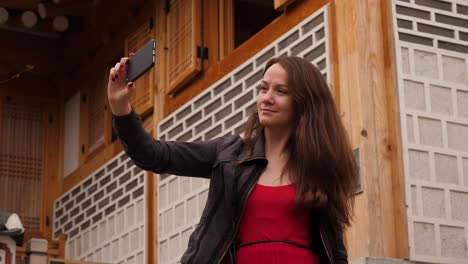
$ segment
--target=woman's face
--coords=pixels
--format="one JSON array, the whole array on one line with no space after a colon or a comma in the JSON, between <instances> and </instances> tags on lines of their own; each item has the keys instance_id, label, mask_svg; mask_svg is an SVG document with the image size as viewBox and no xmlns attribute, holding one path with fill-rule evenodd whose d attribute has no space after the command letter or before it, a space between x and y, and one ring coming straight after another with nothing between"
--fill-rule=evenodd
<instances>
[{"instance_id":1,"label":"woman's face","mask_svg":"<svg viewBox=\"0 0 468 264\"><path fill-rule=\"evenodd\" d=\"M292 125L293 117L293 101L288 88L288 77L287 72L280 64L276 63L269 67L266 71L260 85L260 91L257 97L257 108L260 122L265 128L270 127L283 127Z\"/></svg>"}]
</instances>

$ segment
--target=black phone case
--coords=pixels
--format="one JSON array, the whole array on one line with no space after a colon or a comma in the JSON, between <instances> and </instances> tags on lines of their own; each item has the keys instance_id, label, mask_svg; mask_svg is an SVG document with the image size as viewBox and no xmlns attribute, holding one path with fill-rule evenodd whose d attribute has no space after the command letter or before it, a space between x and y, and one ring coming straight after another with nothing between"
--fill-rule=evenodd
<instances>
[{"instance_id":1,"label":"black phone case","mask_svg":"<svg viewBox=\"0 0 468 264\"><path fill-rule=\"evenodd\" d=\"M128 60L127 69L127 81L132 82L136 80L154 65L155 61L155 40L151 40L146 44L139 50Z\"/></svg>"}]
</instances>

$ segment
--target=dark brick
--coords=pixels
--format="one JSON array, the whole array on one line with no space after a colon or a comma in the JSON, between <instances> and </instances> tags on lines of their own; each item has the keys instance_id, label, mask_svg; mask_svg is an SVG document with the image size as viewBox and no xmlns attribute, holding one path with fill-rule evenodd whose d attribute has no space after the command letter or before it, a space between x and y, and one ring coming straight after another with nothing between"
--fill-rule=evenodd
<instances>
[{"instance_id":1,"label":"dark brick","mask_svg":"<svg viewBox=\"0 0 468 264\"><path fill-rule=\"evenodd\" d=\"M140 169L142 168L137 167L136 166L133 170L133 174L136 175L144 170Z\"/></svg>"},{"instance_id":2,"label":"dark brick","mask_svg":"<svg viewBox=\"0 0 468 264\"><path fill-rule=\"evenodd\" d=\"M140 175L139 180L140 178L140 183L143 183L144 181L144 175Z\"/></svg>"},{"instance_id":3,"label":"dark brick","mask_svg":"<svg viewBox=\"0 0 468 264\"><path fill-rule=\"evenodd\" d=\"M436 14L436 21L442 23L460 27L467 28L468 28L468 20L454 17L438 14Z\"/></svg>"},{"instance_id":4,"label":"dark brick","mask_svg":"<svg viewBox=\"0 0 468 264\"><path fill-rule=\"evenodd\" d=\"M183 131L183 125L182 123L180 124L169 131L168 134L169 138L173 138L176 135Z\"/></svg>"},{"instance_id":5,"label":"dark brick","mask_svg":"<svg viewBox=\"0 0 468 264\"><path fill-rule=\"evenodd\" d=\"M110 193L117 188L117 184L116 182L112 182L111 184L106 187L106 192L109 193Z\"/></svg>"},{"instance_id":6,"label":"dark brick","mask_svg":"<svg viewBox=\"0 0 468 264\"><path fill-rule=\"evenodd\" d=\"M253 85L258 83L262 78L263 74L263 70L260 70L258 71L247 79L245 83L246 83L246 87L249 87Z\"/></svg>"},{"instance_id":7,"label":"dark brick","mask_svg":"<svg viewBox=\"0 0 468 264\"><path fill-rule=\"evenodd\" d=\"M115 178L120 176L120 175L124 170L124 165L121 165L120 167L114 170L113 175L114 180Z\"/></svg>"},{"instance_id":8,"label":"dark brick","mask_svg":"<svg viewBox=\"0 0 468 264\"><path fill-rule=\"evenodd\" d=\"M65 194L65 196L61 198L61 202L62 204L66 203L69 199L70 197L68 193L66 196Z\"/></svg>"},{"instance_id":9,"label":"dark brick","mask_svg":"<svg viewBox=\"0 0 468 264\"><path fill-rule=\"evenodd\" d=\"M236 109L237 109L244 105L248 102L253 99L253 95L251 91L250 91L244 95L240 98L236 100L234 104Z\"/></svg>"},{"instance_id":10,"label":"dark brick","mask_svg":"<svg viewBox=\"0 0 468 264\"><path fill-rule=\"evenodd\" d=\"M96 212L96 206L93 206L86 211L86 216L89 217Z\"/></svg>"},{"instance_id":11,"label":"dark brick","mask_svg":"<svg viewBox=\"0 0 468 264\"><path fill-rule=\"evenodd\" d=\"M256 102L251 103L248 107L246 107L245 111L246 109L246 115L248 116L253 113L257 111L257 107Z\"/></svg>"},{"instance_id":12,"label":"dark brick","mask_svg":"<svg viewBox=\"0 0 468 264\"><path fill-rule=\"evenodd\" d=\"M119 208L120 208L127 204L130 200L130 195L128 195L118 201Z\"/></svg>"},{"instance_id":13,"label":"dark brick","mask_svg":"<svg viewBox=\"0 0 468 264\"><path fill-rule=\"evenodd\" d=\"M177 138L175 139L178 141L187 141L193 136L192 131L193 130L189 130Z\"/></svg>"},{"instance_id":14,"label":"dark brick","mask_svg":"<svg viewBox=\"0 0 468 264\"><path fill-rule=\"evenodd\" d=\"M108 175L99 182L101 188L108 183L111 179L111 175Z\"/></svg>"},{"instance_id":15,"label":"dark brick","mask_svg":"<svg viewBox=\"0 0 468 264\"><path fill-rule=\"evenodd\" d=\"M122 183L123 183L129 180L132 175L130 174L132 174L130 171L120 176L119 180L119 184L122 185Z\"/></svg>"},{"instance_id":16,"label":"dark brick","mask_svg":"<svg viewBox=\"0 0 468 264\"><path fill-rule=\"evenodd\" d=\"M462 53L468 54L468 46L464 45L458 44L442 41L439 40L438 43L438 48L449 50Z\"/></svg>"},{"instance_id":17,"label":"dark brick","mask_svg":"<svg viewBox=\"0 0 468 264\"><path fill-rule=\"evenodd\" d=\"M134 161L130 159L130 161L129 159L126 163L126 168L128 169L134 165Z\"/></svg>"},{"instance_id":18,"label":"dark brick","mask_svg":"<svg viewBox=\"0 0 468 264\"><path fill-rule=\"evenodd\" d=\"M99 205L99 209L101 209L107 205L109 204L109 197L106 197L106 198L101 201L100 201L98 205Z\"/></svg>"},{"instance_id":19,"label":"dark brick","mask_svg":"<svg viewBox=\"0 0 468 264\"><path fill-rule=\"evenodd\" d=\"M100 179L105 173L105 171L106 170L102 169L100 171L95 174L95 178L98 179Z\"/></svg>"},{"instance_id":20,"label":"dark brick","mask_svg":"<svg viewBox=\"0 0 468 264\"><path fill-rule=\"evenodd\" d=\"M205 139L208 140L209 140L217 136L222 132L222 128L221 125L218 125L218 126L212 129L205 134Z\"/></svg>"},{"instance_id":21,"label":"dark brick","mask_svg":"<svg viewBox=\"0 0 468 264\"><path fill-rule=\"evenodd\" d=\"M65 232L66 231L69 231L72 227L73 226L72 221L68 222L64 227Z\"/></svg>"},{"instance_id":22,"label":"dark brick","mask_svg":"<svg viewBox=\"0 0 468 264\"><path fill-rule=\"evenodd\" d=\"M238 126L238 127L234 129L234 133L237 135L239 135L245 131L245 126L246 124L245 123Z\"/></svg>"},{"instance_id":23,"label":"dark brick","mask_svg":"<svg viewBox=\"0 0 468 264\"><path fill-rule=\"evenodd\" d=\"M221 104L221 98L218 99L205 107L204 109L205 115L207 115L211 113L213 111L219 108Z\"/></svg>"},{"instance_id":24,"label":"dark brick","mask_svg":"<svg viewBox=\"0 0 468 264\"><path fill-rule=\"evenodd\" d=\"M93 215L92 221L93 219L93 224L95 224L101 220L102 218L102 212L99 212L99 213L94 216Z\"/></svg>"},{"instance_id":25,"label":"dark brick","mask_svg":"<svg viewBox=\"0 0 468 264\"><path fill-rule=\"evenodd\" d=\"M60 206L60 202L61 201L57 200L56 199L54 207L57 208Z\"/></svg>"},{"instance_id":26,"label":"dark brick","mask_svg":"<svg viewBox=\"0 0 468 264\"><path fill-rule=\"evenodd\" d=\"M72 238L76 236L79 232L79 228L78 227L76 228L69 233L69 238Z\"/></svg>"},{"instance_id":27,"label":"dark brick","mask_svg":"<svg viewBox=\"0 0 468 264\"><path fill-rule=\"evenodd\" d=\"M412 29L413 27L412 25L412 21L401 19L397 19L397 24L399 28Z\"/></svg>"},{"instance_id":28,"label":"dark brick","mask_svg":"<svg viewBox=\"0 0 468 264\"><path fill-rule=\"evenodd\" d=\"M278 44L278 51L281 51L287 47L292 43L299 39L299 32L300 31L296 30L286 37L281 41Z\"/></svg>"},{"instance_id":29,"label":"dark brick","mask_svg":"<svg viewBox=\"0 0 468 264\"><path fill-rule=\"evenodd\" d=\"M468 15L468 6L457 4L457 11L459 14Z\"/></svg>"},{"instance_id":30,"label":"dark brick","mask_svg":"<svg viewBox=\"0 0 468 264\"><path fill-rule=\"evenodd\" d=\"M106 208L105 211L106 216L115 211L116 207L115 209L115 204L112 204L112 205Z\"/></svg>"},{"instance_id":31,"label":"dark brick","mask_svg":"<svg viewBox=\"0 0 468 264\"><path fill-rule=\"evenodd\" d=\"M118 160L114 160L114 161L107 165L106 169L108 170L106 171L110 171L115 168L118 164Z\"/></svg>"},{"instance_id":32,"label":"dark brick","mask_svg":"<svg viewBox=\"0 0 468 264\"><path fill-rule=\"evenodd\" d=\"M60 218L63 213L63 208L62 208L58 210L57 210L55 214L55 215L57 219Z\"/></svg>"},{"instance_id":33,"label":"dark brick","mask_svg":"<svg viewBox=\"0 0 468 264\"><path fill-rule=\"evenodd\" d=\"M79 203L85 199L86 198L86 194L87 193L83 192L75 198L75 202L78 203Z\"/></svg>"},{"instance_id":34,"label":"dark brick","mask_svg":"<svg viewBox=\"0 0 468 264\"><path fill-rule=\"evenodd\" d=\"M232 89L224 95L224 102L228 102L230 100L234 97L242 92L242 84L238 84L235 88Z\"/></svg>"},{"instance_id":35,"label":"dark brick","mask_svg":"<svg viewBox=\"0 0 468 264\"><path fill-rule=\"evenodd\" d=\"M159 138L159 140L164 141L165 141L167 137L166 137L165 133L164 135L160 135Z\"/></svg>"},{"instance_id":36,"label":"dark brick","mask_svg":"<svg viewBox=\"0 0 468 264\"><path fill-rule=\"evenodd\" d=\"M120 188L119 190L112 194L112 200L115 200L121 196L122 196L123 192L122 188L121 190Z\"/></svg>"},{"instance_id":37,"label":"dark brick","mask_svg":"<svg viewBox=\"0 0 468 264\"><path fill-rule=\"evenodd\" d=\"M420 18L430 20L430 12L425 11L417 9L401 6L397 5L396 8L397 13L403 15Z\"/></svg>"},{"instance_id":38,"label":"dark brick","mask_svg":"<svg viewBox=\"0 0 468 264\"><path fill-rule=\"evenodd\" d=\"M182 119L191 113L192 109L191 111L191 105L188 105L187 107L182 110L180 111L182 112L177 113L176 116L176 120L180 120Z\"/></svg>"},{"instance_id":39,"label":"dark brick","mask_svg":"<svg viewBox=\"0 0 468 264\"><path fill-rule=\"evenodd\" d=\"M325 59L321 60L321 61L317 63L317 66L319 70L324 70L326 67L326 59Z\"/></svg>"},{"instance_id":40,"label":"dark brick","mask_svg":"<svg viewBox=\"0 0 468 264\"><path fill-rule=\"evenodd\" d=\"M454 31L452 30L447 29L430 25L419 23L418 24L418 31L428 33L446 37L453 38L454 36Z\"/></svg>"},{"instance_id":41,"label":"dark brick","mask_svg":"<svg viewBox=\"0 0 468 264\"><path fill-rule=\"evenodd\" d=\"M81 186L78 186L74 188L71 192L72 196L76 196L79 192L80 193L81 190Z\"/></svg>"},{"instance_id":42,"label":"dark brick","mask_svg":"<svg viewBox=\"0 0 468 264\"><path fill-rule=\"evenodd\" d=\"M61 229L59 229L54 232L54 237L57 238L58 238L61 233L62 233ZM53 264L53 262L50 263Z\"/></svg>"},{"instance_id":43,"label":"dark brick","mask_svg":"<svg viewBox=\"0 0 468 264\"><path fill-rule=\"evenodd\" d=\"M136 189L133 193L133 198L136 199L138 197L142 196L144 193L144 186L139 187L141 188Z\"/></svg>"},{"instance_id":44,"label":"dark brick","mask_svg":"<svg viewBox=\"0 0 468 264\"><path fill-rule=\"evenodd\" d=\"M215 113L215 122L219 121L220 120L228 115L232 112L232 108L230 104L228 105L219 111L220 112Z\"/></svg>"},{"instance_id":45,"label":"dark brick","mask_svg":"<svg viewBox=\"0 0 468 264\"><path fill-rule=\"evenodd\" d=\"M310 31L318 26L323 23L324 23L324 17L323 13L321 14L309 22L302 26L303 34L304 34Z\"/></svg>"},{"instance_id":46,"label":"dark brick","mask_svg":"<svg viewBox=\"0 0 468 264\"><path fill-rule=\"evenodd\" d=\"M198 112L194 114L185 121L186 126L187 128L191 126L202 118L202 113L203 112L199 111Z\"/></svg>"},{"instance_id":47,"label":"dark brick","mask_svg":"<svg viewBox=\"0 0 468 264\"><path fill-rule=\"evenodd\" d=\"M120 162L122 163L126 161L128 158L129 160L129 156L128 155L124 153L120 158Z\"/></svg>"},{"instance_id":48,"label":"dark brick","mask_svg":"<svg viewBox=\"0 0 468 264\"><path fill-rule=\"evenodd\" d=\"M81 214L74 219L75 226L76 225L80 223L80 222L84 220L84 213Z\"/></svg>"},{"instance_id":49,"label":"dark brick","mask_svg":"<svg viewBox=\"0 0 468 264\"><path fill-rule=\"evenodd\" d=\"M241 79L247 75L251 72L253 71L253 64L249 64L243 68L235 73L234 75L234 79L236 82Z\"/></svg>"},{"instance_id":50,"label":"dark brick","mask_svg":"<svg viewBox=\"0 0 468 264\"><path fill-rule=\"evenodd\" d=\"M274 57L275 53L275 51L274 46L267 51L262 54L256 59L256 63L257 67Z\"/></svg>"},{"instance_id":51,"label":"dark brick","mask_svg":"<svg viewBox=\"0 0 468 264\"><path fill-rule=\"evenodd\" d=\"M214 90L214 94L217 95L221 93L226 89L231 86L231 79L229 78L227 79L213 89Z\"/></svg>"},{"instance_id":52,"label":"dark brick","mask_svg":"<svg viewBox=\"0 0 468 264\"><path fill-rule=\"evenodd\" d=\"M315 33L316 39L316 41L318 41L324 38L325 34L324 28L323 28L319 30Z\"/></svg>"},{"instance_id":53,"label":"dark brick","mask_svg":"<svg viewBox=\"0 0 468 264\"><path fill-rule=\"evenodd\" d=\"M88 195L90 196L97 191L98 184L97 183L93 185L90 187L89 187L87 191L88 191Z\"/></svg>"},{"instance_id":54,"label":"dark brick","mask_svg":"<svg viewBox=\"0 0 468 264\"><path fill-rule=\"evenodd\" d=\"M102 219L102 212L97 213L94 217L93 215L93 224L96 224L98 222Z\"/></svg>"},{"instance_id":55,"label":"dark brick","mask_svg":"<svg viewBox=\"0 0 468 264\"><path fill-rule=\"evenodd\" d=\"M70 214L71 218L72 217L78 214L80 210L79 211L79 206L76 207L72 210L71 210L69 214Z\"/></svg>"},{"instance_id":56,"label":"dark brick","mask_svg":"<svg viewBox=\"0 0 468 264\"><path fill-rule=\"evenodd\" d=\"M84 222L81 226L81 231L83 231L87 229L90 225L90 220L88 220Z\"/></svg>"},{"instance_id":57,"label":"dark brick","mask_svg":"<svg viewBox=\"0 0 468 264\"><path fill-rule=\"evenodd\" d=\"M438 9L447 11L451 11L451 3L435 0L415 0L415 3L418 5L425 6Z\"/></svg>"},{"instance_id":58,"label":"dark brick","mask_svg":"<svg viewBox=\"0 0 468 264\"><path fill-rule=\"evenodd\" d=\"M304 55L304 57L307 61L311 62L315 60L317 58L324 54L325 54L325 45L323 42L322 44L316 47L309 52Z\"/></svg>"},{"instance_id":59,"label":"dark brick","mask_svg":"<svg viewBox=\"0 0 468 264\"><path fill-rule=\"evenodd\" d=\"M160 182L166 179L170 176L172 175L170 174L160 174Z\"/></svg>"},{"instance_id":60,"label":"dark brick","mask_svg":"<svg viewBox=\"0 0 468 264\"><path fill-rule=\"evenodd\" d=\"M226 120L225 124L225 128L227 129L234 125L235 124L242 120L243 116L241 111L240 113L238 113L232 117L227 120Z\"/></svg>"},{"instance_id":61,"label":"dark brick","mask_svg":"<svg viewBox=\"0 0 468 264\"><path fill-rule=\"evenodd\" d=\"M465 33L460 31L459 34L460 40L467 41L468 41L468 33Z\"/></svg>"},{"instance_id":62,"label":"dark brick","mask_svg":"<svg viewBox=\"0 0 468 264\"><path fill-rule=\"evenodd\" d=\"M312 37L310 36L301 41L297 44L291 48L291 55L294 56L300 53L304 50L312 46L313 42L312 41Z\"/></svg>"},{"instance_id":63,"label":"dark brick","mask_svg":"<svg viewBox=\"0 0 468 264\"><path fill-rule=\"evenodd\" d=\"M64 215L60 220L61 221L59 221L62 226L67 220L68 222L68 215Z\"/></svg>"},{"instance_id":64,"label":"dark brick","mask_svg":"<svg viewBox=\"0 0 468 264\"><path fill-rule=\"evenodd\" d=\"M203 131L207 128L212 125L212 121L211 118L210 118L197 125L195 129L195 130L197 134L201 132L202 131Z\"/></svg>"},{"instance_id":65,"label":"dark brick","mask_svg":"<svg viewBox=\"0 0 468 264\"><path fill-rule=\"evenodd\" d=\"M173 118L170 119L161 124L160 127L161 132L165 132L168 128L172 126L174 122Z\"/></svg>"},{"instance_id":66,"label":"dark brick","mask_svg":"<svg viewBox=\"0 0 468 264\"><path fill-rule=\"evenodd\" d=\"M74 201L72 200L65 205L65 209L68 211L73 207L74 203Z\"/></svg>"},{"instance_id":67,"label":"dark brick","mask_svg":"<svg viewBox=\"0 0 468 264\"><path fill-rule=\"evenodd\" d=\"M402 41L404 41L419 44L430 46L433 46L433 40L429 38L413 35L400 32L399 33L399 39Z\"/></svg>"},{"instance_id":68,"label":"dark brick","mask_svg":"<svg viewBox=\"0 0 468 264\"><path fill-rule=\"evenodd\" d=\"M92 201L91 202L92 198L90 198L88 199L87 200L83 202L81 206L82 206L82 210L84 210L91 205Z\"/></svg>"},{"instance_id":69,"label":"dark brick","mask_svg":"<svg viewBox=\"0 0 468 264\"><path fill-rule=\"evenodd\" d=\"M125 188L126 189L126 193L127 192L137 186L138 182L138 179L134 179L134 180L127 184Z\"/></svg>"},{"instance_id":70,"label":"dark brick","mask_svg":"<svg viewBox=\"0 0 468 264\"><path fill-rule=\"evenodd\" d=\"M83 188L86 188L92 184L93 180L93 178L91 177L83 183Z\"/></svg>"},{"instance_id":71,"label":"dark brick","mask_svg":"<svg viewBox=\"0 0 468 264\"><path fill-rule=\"evenodd\" d=\"M99 192L94 195L94 197L93 197L95 202L101 199L104 195L104 190L100 190Z\"/></svg>"},{"instance_id":72,"label":"dark brick","mask_svg":"<svg viewBox=\"0 0 468 264\"><path fill-rule=\"evenodd\" d=\"M196 109L201 106L207 102L211 99L211 93L206 93L206 94L202 96L194 102L194 108Z\"/></svg>"}]
</instances>

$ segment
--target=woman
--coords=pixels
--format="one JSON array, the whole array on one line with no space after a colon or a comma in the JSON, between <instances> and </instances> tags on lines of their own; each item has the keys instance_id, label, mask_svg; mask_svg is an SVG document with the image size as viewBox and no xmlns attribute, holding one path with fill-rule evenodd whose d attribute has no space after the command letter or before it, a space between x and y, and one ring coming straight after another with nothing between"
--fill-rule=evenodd
<instances>
[{"instance_id":1,"label":"woman","mask_svg":"<svg viewBox=\"0 0 468 264\"><path fill-rule=\"evenodd\" d=\"M257 100L257 111L251 115L247 124L244 139L238 136L227 136L204 142L165 142L155 140L142 129L141 121L131 108L130 98L135 89L134 84L125 82L126 63L129 58L124 58L111 70L108 88L108 98L113 115L114 127L125 150L138 167L160 173L211 178L207 203L199 223L189 240L188 248L182 258L181 263L347 263L347 253L343 243L342 232L351 222L353 207L353 194L357 177L357 166L345 132L326 82L318 69L310 63L299 57L281 57L270 60L266 65Z\"/></svg>"}]
</instances>

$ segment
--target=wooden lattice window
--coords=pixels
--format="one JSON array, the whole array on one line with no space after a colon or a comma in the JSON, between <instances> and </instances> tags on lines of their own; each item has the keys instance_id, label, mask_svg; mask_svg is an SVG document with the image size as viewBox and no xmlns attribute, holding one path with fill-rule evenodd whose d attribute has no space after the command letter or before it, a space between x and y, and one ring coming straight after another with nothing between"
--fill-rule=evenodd
<instances>
[{"instance_id":1,"label":"wooden lattice window","mask_svg":"<svg viewBox=\"0 0 468 264\"><path fill-rule=\"evenodd\" d=\"M154 67L144 74L135 82L136 88L135 92L131 99L131 103L133 107L138 114L143 115L151 110L153 106L154 72ZM131 52L136 52L141 48L150 40L154 38L152 29L154 24L150 21L145 23L136 30L130 35L126 38L125 45L125 54L127 55Z\"/></svg>"},{"instance_id":2,"label":"wooden lattice window","mask_svg":"<svg viewBox=\"0 0 468 264\"><path fill-rule=\"evenodd\" d=\"M167 42L167 78L166 93L173 93L196 75L201 69L201 60L197 56L197 48L201 47L201 5L200 0L171 0L168 10L167 21Z\"/></svg>"},{"instance_id":3,"label":"wooden lattice window","mask_svg":"<svg viewBox=\"0 0 468 264\"><path fill-rule=\"evenodd\" d=\"M36 107L28 105L18 105L11 103L0 104L0 196L0 210L18 214L24 226L27 231L40 232L41 200L41 177L44 171L43 164L43 155L45 139L44 124L47 114L38 106Z\"/></svg>"},{"instance_id":4,"label":"wooden lattice window","mask_svg":"<svg viewBox=\"0 0 468 264\"><path fill-rule=\"evenodd\" d=\"M106 91L107 79L105 75L102 76L94 86L93 85L94 89L92 89L88 92L89 96L88 113L88 152L91 153L92 152L104 144L104 117L105 119Z\"/></svg>"}]
</instances>

